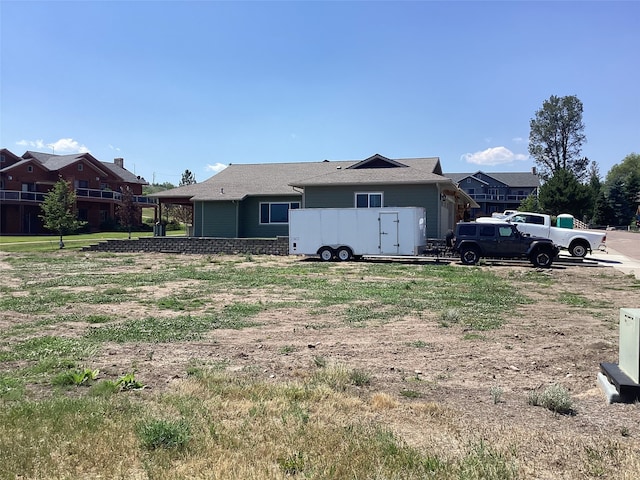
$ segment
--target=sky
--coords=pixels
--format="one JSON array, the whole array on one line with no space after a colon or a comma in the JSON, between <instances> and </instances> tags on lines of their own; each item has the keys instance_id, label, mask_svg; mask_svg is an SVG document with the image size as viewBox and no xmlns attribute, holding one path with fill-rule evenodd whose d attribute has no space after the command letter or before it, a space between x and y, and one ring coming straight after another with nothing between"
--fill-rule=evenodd
<instances>
[{"instance_id":1,"label":"sky","mask_svg":"<svg viewBox=\"0 0 640 480\"><path fill-rule=\"evenodd\" d=\"M122 156L127 169L153 183L178 183L187 168L200 183L230 164L366 159L377 153L389 158L439 157L444 172L528 172L535 163L528 153L529 122L549 97L575 95L583 104L586 141L581 153L597 163L602 176L631 153L640 153L640 1L160 1L0 1L0 146L20 156L27 150L63 154L87 151L103 162Z\"/></svg>"}]
</instances>

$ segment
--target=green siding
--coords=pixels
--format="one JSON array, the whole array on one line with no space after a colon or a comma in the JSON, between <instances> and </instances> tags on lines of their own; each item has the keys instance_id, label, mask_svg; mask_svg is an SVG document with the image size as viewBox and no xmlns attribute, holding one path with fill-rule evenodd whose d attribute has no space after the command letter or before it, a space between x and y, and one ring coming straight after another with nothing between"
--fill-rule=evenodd
<instances>
[{"instance_id":1,"label":"green siding","mask_svg":"<svg viewBox=\"0 0 640 480\"><path fill-rule=\"evenodd\" d=\"M439 238L439 214L440 206L438 190L435 184L428 185L368 185L337 187L305 187L304 202L304 208L351 208L355 206L355 192L383 192L384 207L406 207L410 206L425 207L427 214L427 238Z\"/></svg>"},{"instance_id":2,"label":"green siding","mask_svg":"<svg viewBox=\"0 0 640 480\"><path fill-rule=\"evenodd\" d=\"M298 202L302 203L302 195L298 196L278 196L250 197L246 199L241 203L240 212L240 227L239 236L242 238L271 238L279 236L288 236L288 224L260 224L260 203L285 203Z\"/></svg>"},{"instance_id":3,"label":"green siding","mask_svg":"<svg viewBox=\"0 0 640 480\"><path fill-rule=\"evenodd\" d=\"M213 237L234 238L238 236L237 219L237 202L195 202L194 215L194 236L201 237Z\"/></svg>"}]
</instances>

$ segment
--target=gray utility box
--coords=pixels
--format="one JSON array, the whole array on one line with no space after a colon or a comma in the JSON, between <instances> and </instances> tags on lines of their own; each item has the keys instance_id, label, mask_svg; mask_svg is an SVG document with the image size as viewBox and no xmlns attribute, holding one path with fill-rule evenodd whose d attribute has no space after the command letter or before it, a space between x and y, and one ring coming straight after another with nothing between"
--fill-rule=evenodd
<instances>
[{"instance_id":1,"label":"gray utility box","mask_svg":"<svg viewBox=\"0 0 640 480\"><path fill-rule=\"evenodd\" d=\"M640 308L620 308L619 335L619 368L632 380L636 383L640 383Z\"/></svg>"}]
</instances>

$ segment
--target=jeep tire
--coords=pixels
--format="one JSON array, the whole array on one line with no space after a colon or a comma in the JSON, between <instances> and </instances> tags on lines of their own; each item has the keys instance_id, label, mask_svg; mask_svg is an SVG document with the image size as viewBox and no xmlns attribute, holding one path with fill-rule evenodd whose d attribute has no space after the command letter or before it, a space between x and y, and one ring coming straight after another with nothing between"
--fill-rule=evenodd
<instances>
[{"instance_id":1,"label":"jeep tire","mask_svg":"<svg viewBox=\"0 0 640 480\"><path fill-rule=\"evenodd\" d=\"M466 265L473 265L477 264L480 259L480 253L477 247L471 246L465 246L460 250L460 254L461 262Z\"/></svg>"},{"instance_id":2,"label":"jeep tire","mask_svg":"<svg viewBox=\"0 0 640 480\"><path fill-rule=\"evenodd\" d=\"M545 249L539 248L534 251L531 256L530 260L533 265L538 268L550 268L553 262L553 258L550 252Z\"/></svg>"}]
</instances>

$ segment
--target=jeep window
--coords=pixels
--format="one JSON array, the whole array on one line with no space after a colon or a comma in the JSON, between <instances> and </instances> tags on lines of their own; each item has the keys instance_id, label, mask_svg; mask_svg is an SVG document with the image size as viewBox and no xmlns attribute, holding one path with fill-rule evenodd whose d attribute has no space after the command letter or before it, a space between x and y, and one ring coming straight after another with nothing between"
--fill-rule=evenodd
<instances>
[{"instance_id":1,"label":"jeep window","mask_svg":"<svg viewBox=\"0 0 640 480\"><path fill-rule=\"evenodd\" d=\"M475 236L476 230L476 225L460 225L459 228L458 232L458 236Z\"/></svg>"},{"instance_id":2,"label":"jeep window","mask_svg":"<svg viewBox=\"0 0 640 480\"><path fill-rule=\"evenodd\" d=\"M495 235L495 226L491 225L482 225L480 228L479 235L482 237L494 237Z\"/></svg>"},{"instance_id":3,"label":"jeep window","mask_svg":"<svg viewBox=\"0 0 640 480\"><path fill-rule=\"evenodd\" d=\"M515 235L515 233L511 226L500 226L499 229L499 236L502 237L511 237Z\"/></svg>"}]
</instances>

